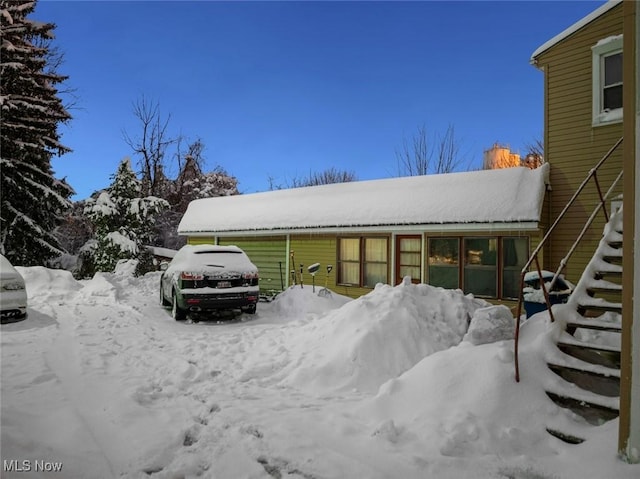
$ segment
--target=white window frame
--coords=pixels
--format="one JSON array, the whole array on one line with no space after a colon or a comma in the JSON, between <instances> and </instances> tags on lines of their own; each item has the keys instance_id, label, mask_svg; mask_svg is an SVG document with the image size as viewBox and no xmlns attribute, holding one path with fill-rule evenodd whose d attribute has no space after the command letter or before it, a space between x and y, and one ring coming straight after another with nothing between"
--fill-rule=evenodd
<instances>
[{"instance_id":1,"label":"white window frame","mask_svg":"<svg viewBox=\"0 0 640 479\"><path fill-rule=\"evenodd\" d=\"M622 122L622 108L603 111L604 66L604 58L613 54L622 53L623 35L616 35L601 40L592 47L592 96L593 100L592 105L592 127L612 124Z\"/></svg>"}]
</instances>

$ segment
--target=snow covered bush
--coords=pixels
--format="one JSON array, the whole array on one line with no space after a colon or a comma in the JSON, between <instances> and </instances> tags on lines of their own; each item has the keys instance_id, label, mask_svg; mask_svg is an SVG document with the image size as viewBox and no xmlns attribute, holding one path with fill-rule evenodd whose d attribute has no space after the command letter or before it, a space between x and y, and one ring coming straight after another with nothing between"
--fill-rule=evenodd
<instances>
[{"instance_id":1,"label":"snow covered bush","mask_svg":"<svg viewBox=\"0 0 640 479\"><path fill-rule=\"evenodd\" d=\"M130 160L126 157L120 164L116 173L113 178L113 183L95 198L88 200L84 212L94 224L96 245L93 254L93 261L96 271L113 271L119 260L137 258L144 250L143 246L150 241L156 216L168 207L168 203L164 200L153 196L140 197L142 189L140 182L131 168Z\"/></svg>"},{"instance_id":2,"label":"snow covered bush","mask_svg":"<svg viewBox=\"0 0 640 479\"><path fill-rule=\"evenodd\" d=\"M138 256L138 260L135 267L134 272L135 277L142 276L147 273L156 270L156 265L154 260L153 251L148 248L143 248Z\"/></svg>"}]
</instances>

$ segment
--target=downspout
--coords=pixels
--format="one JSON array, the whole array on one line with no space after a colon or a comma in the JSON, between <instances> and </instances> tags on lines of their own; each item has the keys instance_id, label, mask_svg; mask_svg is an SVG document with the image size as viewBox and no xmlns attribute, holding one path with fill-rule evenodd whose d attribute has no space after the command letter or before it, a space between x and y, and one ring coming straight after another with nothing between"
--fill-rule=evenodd
<instances>
[{"instance_id":1,"label":"downspout","mask_svg":"<svg viewBox=\"0 0 640 479\"><path fill-rule=\"evenodd\" d=\"M624 57L623 74L624 95L623 102L623 134L625 138L625 145L623 151L623 168L631 174L624 175L623 200L623 266L621 362L620 381L620 406L618 452L622 459L631 463L640 463L640 306L637 300L640 296L640 254L640 239L637 233L640 222L640 209L637 205L637 189L640 184L640 163L637 159L640 155L640 96L638 88L640 73L637 56L640 49L640 18L637 12L638 2L624 2L623 13L623 53Z\"/></svg>"},{"instance_id":2,"label":"downspout","mask_svg":"<svg viewBox=\"0 0 640 479\"><path fill-rule=\"evenodd\" d=\"M285 264L285 289L287 289L290 285L290 273L291 269L290 262L290 234L286 234L286 241Z\"/></svg>"}]
</instances>

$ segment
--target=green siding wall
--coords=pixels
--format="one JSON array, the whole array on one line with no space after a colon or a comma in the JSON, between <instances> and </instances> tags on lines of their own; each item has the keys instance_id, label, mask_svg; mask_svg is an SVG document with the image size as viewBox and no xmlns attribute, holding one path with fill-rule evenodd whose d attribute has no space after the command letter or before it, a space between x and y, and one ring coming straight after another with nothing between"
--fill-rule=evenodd
<instances>
[{"instance_id":1,"label":"green siding wall","mask_svg":"<svg viewBox=\"0 0 640 479\"><path fill-rule=\"evenodd\" d=\"M538 65L545 70L545 156L551 167L551 187L549 208L550 222L555 220L589 172L622 135L622 123L592 127L592 47L601 39L622 33L622 5L618 5L538 57ZM548 264L545 268L555 270L574 242L587 219L599 201L595 186L591 182L552 236L550 244L545 253ZM604 216L600 214L593 226L570 260L565 272L568 279L577 282L603 234ZM604 193L622 168L622 148L620 146L598 174ZM615 193L622 193L621 183Z\"/></svg>"},{"instance_id":2,"label":"green siding wall","mask_svg":"<svg viewBox=\"0 0 640 479\"><path fill-rule=\"evenodd\" d=\"M308 266L315 263L320 263L320 268L315 277L317 291L324 286L327 275L326 266L332 264L333 268L328 277L328 288L340 293L341 294L347 294L345 287L341 291L337 291L335 282L336 274L336 237L332 235L297 235L291 237L290 244L290 249L293 253L296 273L298 276L300 272L300 264L303 264L303 281L305 285L311 286L313 277L307 271Z\"/></svg>"},{"instance_id":3,"label":"green siding wall","mask_svg":"<svg viewBox=\"0 0 640 479\"><path fill-rule=\"evenodd\" d=\"M254 264L258 267L260 276L260 288L262 292L274 291L280 291L287 285L286 258L286 237L282 236L275 237L251 238L219 238L219 244L224 245L235 245L244 250Z\"/></svg>"},{"instance_id":4,"label":"green siding wall","mask_svg":"<svg viewBox=\"0 0 640 479\"><path fill-rule=\"evenodd\" d=\"M188 237L187 242L187 244L192 245L212 244L216 244L215 241L215 237L211 236L212 237Z\"/></svg>"}]
</instances>

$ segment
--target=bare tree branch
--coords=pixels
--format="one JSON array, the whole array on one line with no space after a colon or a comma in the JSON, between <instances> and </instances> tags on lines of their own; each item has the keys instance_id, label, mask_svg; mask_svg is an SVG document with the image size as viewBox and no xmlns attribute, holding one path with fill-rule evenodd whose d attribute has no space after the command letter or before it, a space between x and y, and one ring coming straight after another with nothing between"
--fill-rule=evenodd
<instances>
[{"instance_id":1,"label":"bare tree branch","mask_svg":"<svg viewBox=\"0 0 640 479\"><path fill-rule=\"evenodd\" d=\"M347 182L357 181L357 175L352 171L340 170L332 167L320 172L310 172L307 177L293 177L290 181L286 180L284 185L277 183L274 177L270 176L268 178L270 191L282 189L304 187Z\"/></svg>"},{"instance_id":2,"label":"bare tree branch","mask_svg":"<svg viewBox=\"0 0 640 479\"><path fill-rule=\"evenodd\" d=\"M542 139L540 138L536 138L533 142L525 144L525 148L527 149L527 153L530 153L544 157L544 143Z\"/></svg>"},{"instance_id":3,"label":"bare tree branch","mask_svg":"<svg viewBox=\"0 0 640 479\"><path fill-rule=\"evenodd\" d=\"M527 149L527 153L522 161L523 165L533 169L538 167L545 163L544 152L544 142L541 138L537 138L531 143L526 144L525 147Z\"/></svg>"},{"instance_id":4,"label":"bare tree branch","mask_svg":"<svg viewBox=\"0 0 640 479\"><path fill-rule=\"evenodd\" d=\"M460 148L459 142L456 138L454 127L449 125L444 135L439 138L435 136L433 141L429 139L426 127L422 125L412 137L409 143L405 137L401 150L396 150L396 156L399 176L411 176L446 173L452 172L460 165L461 161L459 154Z\"/></svg>"},{"instance_id":5,"label":"bare tree branch","mask_svg":"<svg viewBox=\"0 0 640 479\"><path fill-rule=\"evenodd\" d=\"M168 136L167 129L170 119L170 115L163 119L160 112L159 103L150 101L143 96L133 104L133 113L140 123L141 129L141 136L133 138L124 130L123 134L125 141L138 157L138 165L141 171L144 195L158 195L161 180L164 176L166 151L168 146L174 143L178 140Z\"/></svg>"}]
</instances>

